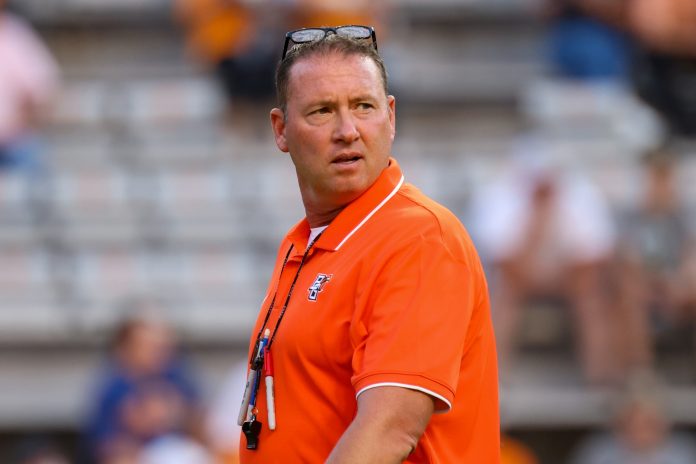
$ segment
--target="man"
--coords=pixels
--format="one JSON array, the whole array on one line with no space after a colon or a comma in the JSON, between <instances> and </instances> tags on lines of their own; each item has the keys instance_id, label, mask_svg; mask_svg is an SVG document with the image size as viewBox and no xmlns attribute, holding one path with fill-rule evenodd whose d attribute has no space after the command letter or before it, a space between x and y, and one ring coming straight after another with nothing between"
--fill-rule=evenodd
<instances>
[{"instance_id":1,"label":"man","mask_svg":"<svg viewBox=\"0 0 696 464\"><path fill-rule=\"evenodd\" d=\"M496 356L485 278L474 247L460 222L448 211L405 182L397 161L390 157L395 131L395 98L386 92L386 74L372 28L351 26L288 32L285 52L276 74L279 105L270 114L277 147L290 155L295 167L307 217L290 230L280 246L278 260L251 342L249 386L238 419L243 425L241 463L475 463L495 464L499 462L499 430ZM261 368L273 371L273 400L268 374L263 382Z\"/></svg>"}]
</instances>

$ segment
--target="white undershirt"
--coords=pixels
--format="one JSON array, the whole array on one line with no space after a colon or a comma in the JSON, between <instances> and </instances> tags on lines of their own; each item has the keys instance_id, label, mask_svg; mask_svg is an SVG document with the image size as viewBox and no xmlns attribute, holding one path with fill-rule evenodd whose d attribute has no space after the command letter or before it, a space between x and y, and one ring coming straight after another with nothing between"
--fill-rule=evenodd
<instances>
[{"instance_id":1,"label":"white undershirt","mask_svg":"<svg viewBox=\"0 0 696 464\"><path fill-rule=\"evenodd\" d=\"M328 227L329 226L320 226L322 227L311 228L310 231L309 240L308 238L307 246L313 242L316 237Z\"/></svg>"}]
</instances>

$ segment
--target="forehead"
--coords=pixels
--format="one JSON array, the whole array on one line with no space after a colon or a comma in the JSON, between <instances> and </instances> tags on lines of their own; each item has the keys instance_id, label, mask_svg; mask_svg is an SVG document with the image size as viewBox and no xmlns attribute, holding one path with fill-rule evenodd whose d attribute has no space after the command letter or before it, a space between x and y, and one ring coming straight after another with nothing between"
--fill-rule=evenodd
<instances>
[{"instance_id":1,"label":"forehead","mask_svg":"<svg viewBox=\"0 0 696 464\"><path fill-rule=\"evenodd\" d=\"M324 90L343 91L352 89L363 92L370 91L378 96L384 94L381 75L377 64L369 57L353 54L347 55L340 53L328 53L330 54L312 55L302 59L294 64L289 72L288 93L289 99L307 94L315 94Z\"/></svg>"}]
</instances>

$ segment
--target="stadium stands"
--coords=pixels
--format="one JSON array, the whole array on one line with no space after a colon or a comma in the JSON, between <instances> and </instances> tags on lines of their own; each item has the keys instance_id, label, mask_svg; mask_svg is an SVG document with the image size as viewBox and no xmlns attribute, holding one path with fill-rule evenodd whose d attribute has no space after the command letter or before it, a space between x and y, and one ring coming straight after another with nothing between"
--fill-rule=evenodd
<instances>
[{"instance_id":1,"label":"stadium stands","mask_svg":"<svg viewBox=\"0 0 696 464\"><path fill-rule=\"evenodd\" d=\"M212 80L183 57L181 39L169 21L169 1L23 0L21 9L38 24L65 70L64 89L44 133L46 169L34 178L9 172L0 174L0 249L4 266L0 270L0 347L10 354L0 362L0 391L12 393L0 396L0 428L75 427L83 411L80 400L107 333L121 317L124 300L137 294L154 294L167 302L170 315L211 388L242 353L272 265L278 238L303 214L292 167L275 147L270 132L258 137L236 133L222 124L223 101ZM542 72L541 32L533 0L459 1L396 0L391 37L383 47L400 105L396 152L410 180L464 218L470 193L498 171L523 124L524 102L519 97ZM517 369L520 381L503 389L503 420L510 427L592 427L607 420L610 391L586 389L564 341L554 340L557 351L543 358L524 358ZM559 152L592 157L591 173L618 209L632 200L634 152L601 123L590 133L568 133L546 126ZM696 390L690 380L672 386L669 399L674 418L681 424L696 425ZM552 87L526 93L538 121L557 118ZM681 357L670 365L668 374L693 367ZM685 164L684 178L696 178L696 156ZM687 198L696 199L696 184L686 181ZM683 152L696 152L693 142L684 141ZM41 394L46 384L51 384L51 395ZM555 316L540 315L552 325Z\"/></svg>"}]
</instances>

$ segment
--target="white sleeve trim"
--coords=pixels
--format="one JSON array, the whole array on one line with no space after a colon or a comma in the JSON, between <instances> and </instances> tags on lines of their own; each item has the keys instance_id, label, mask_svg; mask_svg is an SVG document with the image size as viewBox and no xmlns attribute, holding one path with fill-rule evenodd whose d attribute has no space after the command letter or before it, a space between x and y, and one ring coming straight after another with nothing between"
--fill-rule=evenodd
<instances>
[{"instance_id":1,"label":"white sleeve trim","mask_svg":"<svg viewBox=\"0 0 696 464\"><path fill-rule=\"evenodd\" d=\"M437 414L441 414L449 412L452 408L451 403L447 399L440 395L432 391L422 387L413 385L400 383L390 382L384 382L369 385L365 387L358 391L356 395L356 399L364 392L370 389L387 386L399 387L418 391L422 392L437 399L438 399L447 405L447 409L436 409L435 412Z\"/></svg>"}]
</instances>

